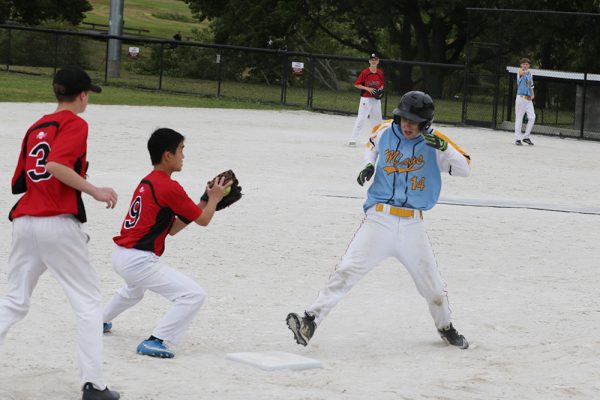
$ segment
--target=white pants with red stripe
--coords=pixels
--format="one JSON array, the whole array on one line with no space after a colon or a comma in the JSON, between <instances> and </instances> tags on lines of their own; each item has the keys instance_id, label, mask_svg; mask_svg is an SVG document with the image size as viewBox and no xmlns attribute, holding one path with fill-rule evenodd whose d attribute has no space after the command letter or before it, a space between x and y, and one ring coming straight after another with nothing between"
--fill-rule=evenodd
<instances>
[{"instance_id":1,"label":"white pants with red stripe","mask_svg":"<svg viewBox=\"0 0 600 400\"><path fill-rule=\"evenodd\" d=\"M204 302L205 292L195 281L164 263L152 252L125 248L118 245L112 253L113 269L124 279L125 284L113 297L105 307L103 316L104 322L110 322L123 312L141 301L146 290L150 290L168 299L172 304L170 308L155 327L151 335L177 345Z\"/></svg>"},{"instance_id":2,"label":"white pants with red stripe","mask_svg":"<svg viewBox=\"0 0 600 400\"><path fill-rule=\"evenodd\" d=\"M411 218L394 216L384 212L377 212L374 206L367 211L366 216L354 236L341 260L318 295L316 300L305 311L315 316L315 323L319 324L350 289L363 277L387 257L394 257L403 264L411 276L420 294L426 301L435 324L438 329L445 327L450 323L451 314L447 297L446 286L439 272L423 222L419 216Z\"/></svg>"},{"instance_id":3,"label":"white pants with red stripe","mask_svg":"<svg viewBox=\"0 0 600 400\"><path fill-rule=\"evenodd\" d=\"M82 383L91 382L100 390L106 387L103 376L102 363L103 340L102 335L102 311L101 296L96 272L89 260L87 243L89 238L83 230L80 222L69 214L49 217L35 217L25 216L17 218L13 221L13 230L12 245L8 263L8 278L6 295L0 299L0 345L4 341L10 327L25 317L30 309L30 299L41 275L48 270L61 286L76 315L76 323L80 377ZM48 340L48 332L44 332L40 334L40 340ZM54 332L55 337L61 332Z\"/></svg>"},{"instance_id":4,"label":"white pants with red stripe","mask_svg":"<svg viewBox=\"0 0 600 400\"><path fill-rule=\"evenodd\" d=\"M517 96L515 102L515 140L522 140L526 138L529 138L535 121L536 116L534 110L533 102L521 96ZM522 133L522 129L523 119L525 114L527 114L528 121L525 129L525 133Z\"/></svg>"},{"instance_id":5,"label":"white pants with red stripe","mask_svg":"<svg viewBox=\"0 0 600 400\"><path fill-rule=\"evenodd\" d=\"M370 97L361 97L359 102L358 115L350 138L350 142L358 143L360 139L363 127L367 119L370 119L371 128L382 122L381 100Z\"/></svg>"}]
</instances>

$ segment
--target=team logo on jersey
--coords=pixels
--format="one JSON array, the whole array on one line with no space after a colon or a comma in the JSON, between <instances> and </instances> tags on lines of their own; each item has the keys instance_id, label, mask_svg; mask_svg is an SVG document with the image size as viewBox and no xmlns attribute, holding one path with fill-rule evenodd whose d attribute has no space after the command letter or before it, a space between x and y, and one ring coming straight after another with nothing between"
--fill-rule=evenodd
<instances>
[{"instance_id":1,"label":"team logo on jersey","mask_svg":"<svg viewBox=\"0 0 600 400\"><path fill-rule=\"evenodd\" d=\"M404 155L397 150L389 150L389 149L384 152L386 159L386 163L390 164L392 165L385 166L383 169L388 175L394 173L403 173L415 171L420 170L424 164L424 160L422 155L416 156L412 156L408 158L403 159Z\"/></svg>"},{"instance_id":2,"label":"team logo on jersey","mask_svg":"<svg viewBox=\"0 0 600 400\"><path fill-rule=\"evenodd\" d=\"M47 133L43 131L40 131L36 136L36 138L40 140L46 137L47 135Z\"/></svg>"}]
</instances>

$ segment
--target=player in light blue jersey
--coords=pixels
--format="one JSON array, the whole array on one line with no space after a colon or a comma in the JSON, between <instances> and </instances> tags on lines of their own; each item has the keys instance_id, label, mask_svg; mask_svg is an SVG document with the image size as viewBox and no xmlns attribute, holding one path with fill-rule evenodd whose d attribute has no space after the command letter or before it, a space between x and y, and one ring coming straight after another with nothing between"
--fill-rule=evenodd
<instances>
[{"instance_id":1,"label":"player in light blue jersey","mask_svg":"<svg viewBox=\"0 0 600 400\"><path fill-rule=\"evenodd\" d=\"M535 97L534 90L534 84L532 75L530 69L530 61L527 57L520 60L520 67L517 73L517 95L515 101L515 144L521 147L523 142L529 145L533 145L530 136L536 117L534 110L533 101ZM522 133L523 118L526 113L528 121L525 129L525 133Z\"/></svg>"},{"instance_id":2,"label":"player in light blue jersey","mask_svg":"<svg viewBox=\"0 0 600 400\"><path fill-rule=\"evenodd\" d=\"M444 135L430 127L434 114L434 105L430 96L420 91L410 91L403 96L398 107L393 111L394 119L386 121L374 130L365 152L366 167L360 172L357 181L362 186L374 176L364 204L365 216L341 260L313 303L306 310L303 316L293 313L288 314L286 321L298 344L306 346L319 325L333 308L356 283L382 261L389 257L395 257L405 266L413 279L419 293L426 301L438 332L445 342L463 349L468 348L468 342L463 335L459 334L452 324L445 283L442 279L423 222L423 214L437 203L442 186L441 173L465 177L470 174L470 157Z\"/></svg>"}]
</instances>

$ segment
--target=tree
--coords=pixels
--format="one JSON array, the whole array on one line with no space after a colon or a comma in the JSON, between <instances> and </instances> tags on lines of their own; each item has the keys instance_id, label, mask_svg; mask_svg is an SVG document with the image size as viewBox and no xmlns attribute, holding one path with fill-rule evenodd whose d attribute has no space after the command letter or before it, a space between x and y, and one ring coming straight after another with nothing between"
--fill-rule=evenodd
<instances>
[{"instance_id":1,"label":"tree","mask_svg":"<svg viewBox=\"0 0 600 400\"><path fill-rule=\"evenodd\" d=\"M5 21L10 20L16 21L28 25L36 25L49 20L63 20L74 25L79 24L85 17L84 13L93 9L88 0L0 0L0 22L4 23Z\"/></svg>"}]
</instances>

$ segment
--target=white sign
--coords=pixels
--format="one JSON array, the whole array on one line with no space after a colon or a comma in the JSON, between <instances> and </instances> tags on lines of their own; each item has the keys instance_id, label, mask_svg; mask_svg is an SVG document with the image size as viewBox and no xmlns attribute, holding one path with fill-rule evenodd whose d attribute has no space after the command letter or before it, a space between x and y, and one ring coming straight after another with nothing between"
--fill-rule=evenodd
<instances>
[{"instance_id":1,"label":"white sign","mask_svg":"<svg viewBox=\"0 0 600 400\"><path fill-rule=\"evenodd\" d=\"M140 52L140 49L137 47L129 47L128 50L128 55L132 58L137 58Z\"/></svg>"},{"instance_id":2,"label":"white sign","mask_svg":"<svg viewBox=\"0 0 600 400\"><path fill-rule=\"evenodd\" d=\"M304 63L300 62L291 62L292 72L297 75L302 75L304 70Z\"/></svg>"}]
</instances>

